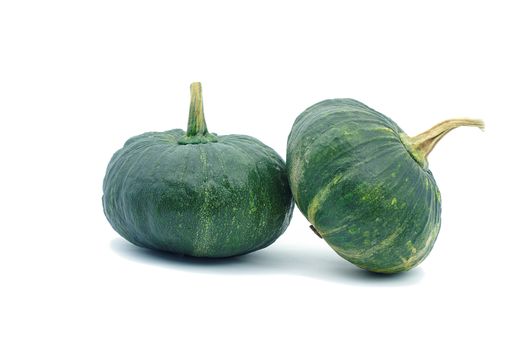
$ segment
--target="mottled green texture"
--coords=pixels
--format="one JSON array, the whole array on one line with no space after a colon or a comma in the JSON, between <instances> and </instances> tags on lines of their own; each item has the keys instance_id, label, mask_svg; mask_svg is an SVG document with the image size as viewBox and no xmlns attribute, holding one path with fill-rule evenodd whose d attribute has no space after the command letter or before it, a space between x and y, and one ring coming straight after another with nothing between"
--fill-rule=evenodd
<instances>
[{"instance_id":1,"label":"mottled green texture","mask_svg":"<svg viewBox=\"0 0 525 350\"><path fill-rule=\"evenodd\" d=\"M414 159L402 140L406 135L392 120L357 101L350 99L335 99L323 101L307 109L296 120L288 139L287 166L290 184L294 198L299 208L329 245L341 256L360 267L374 272L391 273L407 270L417 265L429 254L439 232L441 207L439 190L430 170L424 168Z\"/></svg>"},{"instance_id":2,"label":"mottled green texture","mask_svg":"<svg viewBox=\"0 0 525 350\"><path fill-rule=\"evenodd\" d=\"M181 145L177 141L185 135L183 130L177 129L164 132L150 132L132 138L125 143L124 147L115 153L108 166L103 188L103 204L106 217L117 232L129 241L139 246L202 257L227 257L246 253L266 247L276 240L288 226L292 213L293 203L286 175L284 162L273 150L252 137L239 135L217 136L217 142Z\"/></svg>"}]
</instances>

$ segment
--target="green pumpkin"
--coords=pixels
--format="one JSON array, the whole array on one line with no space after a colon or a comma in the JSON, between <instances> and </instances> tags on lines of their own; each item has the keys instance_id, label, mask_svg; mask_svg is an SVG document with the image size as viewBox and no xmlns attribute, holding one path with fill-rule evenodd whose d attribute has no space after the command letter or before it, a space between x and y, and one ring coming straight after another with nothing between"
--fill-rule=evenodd
<instances>
[{"instance_id":1,"label":"green pumpkin","mask_svg":"<svg viewBox=\"0 0 525 350\"><path fill-rule=\"evenodd\" d=\"M218 136L208 132L203 113L200 83L192 83L191 88L192 97L187 132L177 129L160 132L150 132L131 138L113 156L108 166L103 185L103 206L105 215L112 226L121 236L138 246L199 257L227 257L243 254L263 248L274 242L287 228L292 215L293 201L288 184L284 162L276 152L253 137L241 135Z\"/></svg>"},{"instance_id":2,"label":"green pumpkin","mask_svg":"<svg viewBox=\"0 0 525 350\"><path fill-rule=\"evenodd\" d=\"M361 103L351 99L334 99L320 102L307 109L296 119L288 139L287 156L287 166L290 184L296 204L312 225L313 229L342 257L362 268L373 272L392 273L408 270L420 263L431 251L440 229L441 197L435 179L428 168L427 155L446 133L456 127L466 125L483 127L482 121L463 119L448 120L415 137L409 137L392 120Z\"/></svg>"}]
</instances>

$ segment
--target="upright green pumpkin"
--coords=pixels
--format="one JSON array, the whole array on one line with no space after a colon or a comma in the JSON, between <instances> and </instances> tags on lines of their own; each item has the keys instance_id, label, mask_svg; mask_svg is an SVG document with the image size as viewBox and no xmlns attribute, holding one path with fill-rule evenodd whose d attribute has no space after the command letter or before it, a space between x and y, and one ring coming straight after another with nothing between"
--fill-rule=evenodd
<instances>
[{"instance_id":1,"label":"upright green pumpkin","mask_svg":"<svg viewBox=\"0 0 525 350\"><path fill-rule=\"evenodd\" d=\"M161 132L149 132L129 139L120 150L115 153L108 166L103 185L103 206L105 215L112 226L121 236L138 246L201 257L225 257L238 255L264 248L276 240L288 226L293 211L293 202L287 179L284 162L274 150L252 137L241 135L218 136L208 132L203 113L200 83L192 83L191 88L191 102L187 132L177 129Z\"/></svg>"},{"instance_id":2,"label":"upright green pumpkin","mask_svg":"<svg viewBox=\"0 0 525 350\"><path fill-rule=\"evenodd\" d=\"M441 198L434 178L428 167L427 156L439 140L449 131L460 126L484 127L481 121L464 119L448 120L415 137L409 137L392 120L361 103L351 99L334 99L323 101L308 108L296 119L288 139L287 164L290 185L296 204L312 225L313 229L342 257L366 270L383 273L393 273L408 270L420 263L431 251L440 228Z\"/></svg>"}]
</instances>

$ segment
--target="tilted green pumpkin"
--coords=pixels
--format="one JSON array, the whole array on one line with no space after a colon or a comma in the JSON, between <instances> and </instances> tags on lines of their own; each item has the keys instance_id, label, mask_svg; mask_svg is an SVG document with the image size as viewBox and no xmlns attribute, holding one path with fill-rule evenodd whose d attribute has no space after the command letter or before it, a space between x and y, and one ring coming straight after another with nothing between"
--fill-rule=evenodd
<instances>
[{"instance_id":1,"label":"tilted green pumpkin","mask_svg":"<svg viewBox=\"0 0 525 350\"><path fill-rule=\"evenodd\" d=\"M203 113L200 83L192 83L191 88L192 95L187 132L177 129L164 132L149 132L129 139L122 148L114 154L108 166L103 186L103 206L106 217L115 230L126 239L138 246L201 257L225 257L238 255L264 248L276 240L288 226L293 211L293 201L288 184L284 162L274 150L252 137L241 135L218 136L208 132Z\"/></svg>"},{"instance_id":2,"label":"tilted green pumpkin","mask_svg":"<svg viewBox=\"0 0 525 350\"><path fill-rule=\"evenodd\" d=\"M427 155L446 133L459 126L484 126L481 121L465 119L448 120L415 137L409 137L390 119L361 103L351 99L334 99L320 102L307 109L296 119L288 139L287 164L290 185L296 204L312 225L313 229L341 256L363 269L383 273L393 273L408 270L420 263L430 253L440 228L441 199L439 191L433 176L428 168Z\"/></svg>"}]
</instances>

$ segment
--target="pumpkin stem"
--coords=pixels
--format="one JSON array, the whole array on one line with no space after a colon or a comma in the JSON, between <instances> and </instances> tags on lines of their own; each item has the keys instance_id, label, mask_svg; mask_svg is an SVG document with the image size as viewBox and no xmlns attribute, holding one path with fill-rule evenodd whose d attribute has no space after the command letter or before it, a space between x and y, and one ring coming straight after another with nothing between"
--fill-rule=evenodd
<instances>
[{"instance_id":1,"label":"pumpkin stem","mask_svg":"<svg viewBox=\"0 0 525 350\"><path fill-rule=\"evenodd\" d=\"M208 132L204 116L202 96L202 88L200 82L195 82L190 85L191 99L187 130L186 135L182 137L179 141L180 144L192 144L212 142L217 142L217 136Z\"/></svg>"},{"instance_id":2,"label":"pumpkin stem","mask_svg":"<svg viewBox=\"0 0 525 350\"><path fill-rule=\"evenodd\" d=\"M440 141L442 137L455 128L463 126L474 126L484 130L485 126L483 120L467 119L452 119L441 122L428 130L414 137L405 137L403 141L408 146L409 150L416 161L418 161L425 169L428 168L428 162L427 158L429 153L433 150L436 144Z\"/></svg>"},{"instance_id":3,"label":"pumpkin stem","mask_svg":"<svg viewBox=\"0 0 525 350\"><path fill-rule=\"evenodd\" d=\"M313 225L311 225L309 226L312 231L320 238L323 239L322 235L321 235Z\"/></svg>"},{"instance_id":4,"label":"pumpkin stem","mask_svg":"<svg viewBox=\"0 0 525 350\"><path fill-rule=\"evenodd\" d=\"M198 134L203 135L208 133L207 127L204 116L202 96L202 87L200 82L195 82L190 85L191 96L191 100L188 123L187 130L187 136L193 136Z\"/></svg>"}]
</instances>

